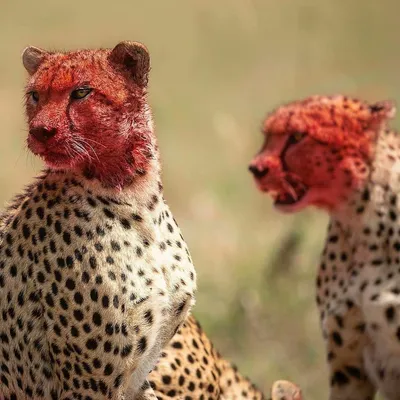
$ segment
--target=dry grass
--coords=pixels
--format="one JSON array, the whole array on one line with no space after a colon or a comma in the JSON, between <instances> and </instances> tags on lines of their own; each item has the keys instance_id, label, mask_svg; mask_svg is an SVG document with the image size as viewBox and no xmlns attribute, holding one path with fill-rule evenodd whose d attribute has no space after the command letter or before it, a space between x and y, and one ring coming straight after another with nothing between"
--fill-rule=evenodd
<instances>
[{"instance_id":1,"label":"dry grass","mask_svg":"<svg viewBox=\"0 0 400 400\"><path fill-rule=\"evenodd\" d=\"M26 183L41 165L24 151L25 130L22 103L24 73L20 61L20 51L28 44L51 48L114 46L118 40L129 39L143 41L151 50L153 65L151 81L151 96L163 158L166 195L189 243L199 274L199 293L195 312L221 351L266 390L276 378L290 378L301 385L307 398L322 399L328 391L323 349L314 302L314 277L327 218L313 210L294 216L278 215L271 207L270 201L258 193L247 171L247 163L260 144L259 125L265 113L278 103L311 94L344 92L372 99L395 98L400 89L399 25L398 18L400 6L396 0L369 1L267 0L236 0L104 1L94 0L61 2L52 0L21 1L1 0L0 24L1 50L0 75L0 113L2 145L0 149L0 203L6 201Z\"/></svg>"}]
</instances>

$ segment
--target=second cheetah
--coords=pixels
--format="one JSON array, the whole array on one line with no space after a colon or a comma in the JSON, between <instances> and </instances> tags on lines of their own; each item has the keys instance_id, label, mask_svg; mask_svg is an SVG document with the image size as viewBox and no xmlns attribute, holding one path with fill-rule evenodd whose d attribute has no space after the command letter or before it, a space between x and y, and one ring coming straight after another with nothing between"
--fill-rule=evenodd
<instances>
[{"instance_id":1,"label":"second cheetah","mask_svg":"<svg viewBox=\"0 0 400 400\"><path fill-rule=\"evenodd\" d=\"M260 190L272 193L277 208L285 212L296 212L311 204L329 212L331 218L317 278L317 299L330 372L330 400L365 400L373 398L378 389L387 400L396 400L400 398L400 170L400 136L388 127L388 121L396 112L391 102L368 103L362 100L339 96L316 96L282 106L268 116L264 124L265 142L259 154L255 157L250 166Z\"/></svg>"}]
</instances>

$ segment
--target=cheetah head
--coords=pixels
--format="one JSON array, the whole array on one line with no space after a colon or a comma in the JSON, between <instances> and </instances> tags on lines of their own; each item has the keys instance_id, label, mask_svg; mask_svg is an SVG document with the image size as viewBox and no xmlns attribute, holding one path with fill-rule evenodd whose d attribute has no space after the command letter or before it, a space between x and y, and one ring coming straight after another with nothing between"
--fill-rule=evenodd
<instances>
[{"instance_id":1,"label":"cheetah head","mask_svg":"<svg viewBox=\"0 0 400 400\"><path fill-rule=\"evenodd\" d=\"M150 159L154 156L154 138L152 132L152 119L146 100L147 83L150 66L149 53L143 45L135 42L121 42L114 49L84 50L63 53L46 51L35 47L29 47L25 49L22 56L23 64L29 75L26 91L26 111L29 125L28 146L33 153L41 157L50 168L80 170L112 185L119 185L129 176L145 171Z\"/></svg>"},{"instance_id":2,"label":"cheetah head","mask_svg":"<svg viewBox=\"0 0 400 400\"><path fill-rule=\"evenodd\" d=\"M257 186L261 191L268 192L273 196L276 208L286 212L295 212L309 205L320 207L332 211L355 190L363 185L368 176L374 152L374 146L378 133L395 113L394 107L389 101L372 104L342 96L314 96L304 100L293 102L278 108L267 117L263 125L264 143L260 151L251 162L249 169L253 173Z\"/></svg>"}]
</instances>

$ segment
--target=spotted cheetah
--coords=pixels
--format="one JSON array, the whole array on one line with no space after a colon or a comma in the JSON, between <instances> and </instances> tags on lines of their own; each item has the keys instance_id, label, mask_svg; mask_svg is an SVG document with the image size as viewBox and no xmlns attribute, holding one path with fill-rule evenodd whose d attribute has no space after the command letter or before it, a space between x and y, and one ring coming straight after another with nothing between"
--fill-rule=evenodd
<instances>
[{"instance_id":1,"label":"spotted cheetah","mask_svg":"<svg viewBox=\"0 0 400 400\"><path fill-rule=\"evenodd\" d=\"M5 400L42 399L65 400L133 399L156 398L146 379L161 352L185 319L194 301L196 275L189 252L178 227L163 197L158 152L150 110L146 98L149 67L149 53L143 45L133 42L121 42L114 49L80 50L66 53L50 52L30 46L23 53L23 63L29 75L26 91L26 109L29 128L28 148L44 160L47 170L20 195L16 197L2 216L0 226L0 298L2 321L0 325L0 393Z\"/></svg>"},{"instance_id":2,"label":"spotted cheetah","mask_svg":"<svg viewBox=\"0 0 400 400\"><path fill-rule=\"evenodd\" d=\"M265 139L262 149L252 162L250 168L261 191L270 192L275 200L275 207L284 212L296 212L310 205L322 208L330 214L331 219L316 281L318 306L330 373L330 400L371 400L378 390L387 400L398 400L400 396L400 203L400 139L398 134L389 129L387 121L395 115L394 105L388 101L373 104L343 96L315 96L279 107L266 118L263 128Z\"/></svg>"}]
</instances>

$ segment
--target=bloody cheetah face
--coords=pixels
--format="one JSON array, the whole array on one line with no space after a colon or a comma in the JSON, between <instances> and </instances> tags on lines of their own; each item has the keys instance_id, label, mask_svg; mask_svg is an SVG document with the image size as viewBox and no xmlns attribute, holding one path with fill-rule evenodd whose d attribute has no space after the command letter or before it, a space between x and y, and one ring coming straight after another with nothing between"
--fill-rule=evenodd
<instances>
[{"instance_id":1,"label":"bloody cheetah face","mask_svg":"<svg viewBox=\"0 0 400 400\"><path fill-rule=\"evenodd\" d=\"M23 63L30 76L26 91L26 105L29 127L28 146L34 154L38 155L52 168L77 169L99 177L109 183L118 185L128 175L144 171L151 155L153 142L151 117L146 101L146 90L149 67L149 55L146 48L142 44L131 42L122 42L112 50L83 50L67 53L52 53L30 46L23 52Z\"/></svg>"},{"instance_id":2,"label":"bloody cheetah face","mask_svg":"<svg viewBox=\"0 0 400 400\"><path fill-rule=\"evenodd\" d=\"M265 137L264 143L259 153L254 157L249 168L253 174L260 191L269 192L274 198L276 207L283 211L290 212L297 211L309 205L318 206L331 211L354 190L360 187L368 176L377 134L386 120L394 115L394 106L387 101L370 105L364 102L342 96L325 97L321 96L313 96L302 101L294 102L279 108L267 117L264 123L263 130Z\"/></svg>"}]
</instances>

